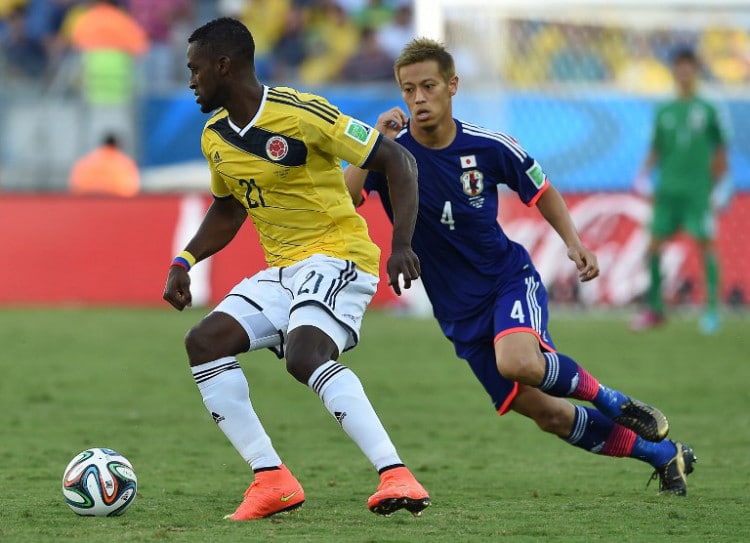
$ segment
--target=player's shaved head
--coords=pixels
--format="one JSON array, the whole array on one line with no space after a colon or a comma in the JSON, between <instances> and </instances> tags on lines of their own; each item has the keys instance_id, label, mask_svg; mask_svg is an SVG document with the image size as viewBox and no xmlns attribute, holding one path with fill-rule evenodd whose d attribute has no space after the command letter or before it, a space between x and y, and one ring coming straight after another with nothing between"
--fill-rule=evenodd
<instances>
[{"instance_id":1,"label":"player's shaved head","mask_svg":"<svg viewBox=\"0 0 750 543\"><path fill-rule=\"evenodd\" d=\"M435 40L423 37L414 39L406 45L399 56L395 61L394 68L396 79L400 85L399 71L402 67L426 61L436 61L441 75L446 82L455 76L455 65L452 55L448 52L443 44Z\"/></svg>"},{"instance_id":2,"label":"player's shaved head","mask_svg":"<svg viewBox=\"0 0 750 543\"><path fill-rule=\"evenodd\" d=\"M243 64L253 64L255 45L252 35L246 26L238 20L226 17L222 17L213 20L196 29L188 38L188 42L208 51L213 56L226 56Z\"/></svg>"}]
</instances>

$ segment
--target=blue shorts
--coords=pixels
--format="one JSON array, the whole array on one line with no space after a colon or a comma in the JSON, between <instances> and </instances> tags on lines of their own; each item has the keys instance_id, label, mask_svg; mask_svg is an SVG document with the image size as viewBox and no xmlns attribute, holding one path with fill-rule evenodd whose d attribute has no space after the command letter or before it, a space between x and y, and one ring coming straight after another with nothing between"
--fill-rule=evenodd
<instances>
[{"instance_id":1,"label":"blue shorts","mask_svg":"<svg viewBox=\"0 0 750 543\"><path fill-rule=\"evenodd\" d=\"M494 302L484 311L474 316L457 321L439 321L444 334L454 345L457 356L467 361L475 375L490 396L497 412L501 415L507 412L518 391L518 382L502 377L497 368L494 345L504 335L516 332L531 332L537 337L541 350L554 352L555 348L548 331L548 295L539 275L534 268L529 267L516 277L504 284L498 291Z\"/></svg>"}]
</instances>

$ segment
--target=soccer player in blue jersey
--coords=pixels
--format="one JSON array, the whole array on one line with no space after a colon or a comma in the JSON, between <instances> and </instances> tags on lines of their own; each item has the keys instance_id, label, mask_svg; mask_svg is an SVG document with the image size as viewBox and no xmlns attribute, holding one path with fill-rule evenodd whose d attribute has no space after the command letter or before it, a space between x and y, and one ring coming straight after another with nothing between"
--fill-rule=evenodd
<instances>
[{"instance_id":1,"label":"soccer player in blue jersey","mask_svg":"<svg viewBox=\"0 0 750 543\"><path fill-rule=\"evenodd\" d=\"M311 389L380 474L380 485L368 501L370 511L385 515L404 508L416 515L431 503L429 495L404 465L355 374L338 360L341 353L357 345L362 316L377 288L380 251L368 236L365 220L355 211L344 183L341 159L386 173L393 189L394 217L393 251L387 265L395 292L400 294L399 275L403 276L405 288L419 276L419 261L411 246L417 195L415 163L412 155L365 124L339 111L324 98L285 87L267 87L255 77L253 36L240 21L224 17L202 25L190 35L187 54L191 88L203 113L211 113L201 136L201 147L208 163L213 201L196 233L169 268L163 298L180 311L191 303L189 269L196 263L222 250L235 236L248 216L252 219L269 267L239 282L215 308L186 334L185 344L193 378L214 421L254 472L254 480L230 519L240 521L262 518L299 507L305 500L304 490L292 472L283 464L250 401L248 382L236 357L240 353L269 348L285 359L287 372Z\"/></svg>"},{"instance_id":2,"label":"soccer player in blue jersey","mask_svg":"<svg viewBox=\"0 0 750 543\"><path fill-rule=\"evenodd\" d=\"M690 446L666 439L668 424L666 417L657 409L602 384L571 357L558 352L547 329L548 311L546 290L526 249L506 236L498 222L498 189L502 184L515 191L526 205L535 206L561 237L582 282L597 278L599 271L596 256L582 245L561 194L552 186L540 164L511 136L452 118L452 99L459 86L452 57L440 43L422 37L407 44L395 64L395 75L411 118L397 106L379 116L375 128L408 149L416 157L419 173L419 209L413 244L422 264L422 281L444 335L451 340L459 357L465 359L490 396L499 415L512 410L534 420L540 428L594 454L638 459L652 464L662 492L686 496L688 475L697 461ZM387 214L392 217L387 178L350 164L344 174L355 205L370 191L378 191ZM568 398L590 402L593 408L572 403Z\"/></svg>"}]
</instances>

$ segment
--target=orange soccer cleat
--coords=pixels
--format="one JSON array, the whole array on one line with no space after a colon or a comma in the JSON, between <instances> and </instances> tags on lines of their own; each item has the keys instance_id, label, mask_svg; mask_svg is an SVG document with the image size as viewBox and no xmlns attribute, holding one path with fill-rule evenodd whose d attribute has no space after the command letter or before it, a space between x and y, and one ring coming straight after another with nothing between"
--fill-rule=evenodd
<instances>
[{"instance_id":1,"label":"orange soccer cleat","mask_svg":"<svg viewBox=\"0 0 750 543\"><path fill-rule=\"evenodd\" d=\"M382 515L387 516L400 509L404 508L416 516L421 515L421 511L430 505L431 501L427 492L406 467L401 466L387 470L381 474L381 481L376 492L368 499L368 507L372 512Z\"/></svg>"},{"instance_id":2,"label":"orange soccer cleat","mask_svg":"<svg viewBox=\"0 0 750 543\"><path fill-rule=\"evenodd\" d=\"M225 517L236 521L240 521L264 518L299 508L304 503L305 497L303 488L291 472L282 464L279 470L262 471L255 474L255 480L245 492L243 501L233 514Z\"/></svg>"}]
</instances>

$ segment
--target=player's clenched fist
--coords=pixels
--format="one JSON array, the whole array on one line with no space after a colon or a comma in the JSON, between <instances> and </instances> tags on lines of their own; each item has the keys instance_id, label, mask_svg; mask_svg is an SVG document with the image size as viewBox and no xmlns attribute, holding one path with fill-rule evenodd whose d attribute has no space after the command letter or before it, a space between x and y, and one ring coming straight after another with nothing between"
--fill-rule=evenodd
<instances>
[{"instance_id":1,"label":"player's clenched fist","mask_svg":"<svg viewBox=\"0 0 750 543\"><path fill-rule=\"evenodd\" d=\"M418 257L410 247L405 247L398 249L393 249L386 266L389 279L388 283L393 289L396 295L401 296L401 288L399 280L399 276L403 276L403 287L406 289L410 288L412 281L418 279L421 274L421 269Z\"/></svg>"},{"instance_id":2,"label":"player's clenched fist","mask_svg":"<svg viewBox=\"0 0 750 543\"><path fill-rule=\"evenodd\" d=\"M192 303L192 298L190 290L190 278L187 270L179 266L171 266L168 275L163 295L164 299L177 309L181 311Z\"/></svg>"}]
</instances>

